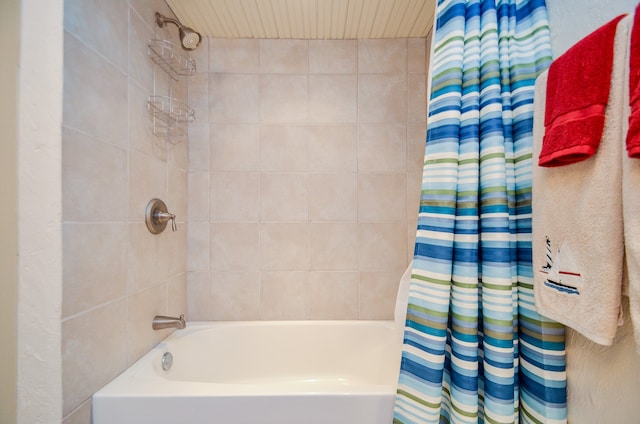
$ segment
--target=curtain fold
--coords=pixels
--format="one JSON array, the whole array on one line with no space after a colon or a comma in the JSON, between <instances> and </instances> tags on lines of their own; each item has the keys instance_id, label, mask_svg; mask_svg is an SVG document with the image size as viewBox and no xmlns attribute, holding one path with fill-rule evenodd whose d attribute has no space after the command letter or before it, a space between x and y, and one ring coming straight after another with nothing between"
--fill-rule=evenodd
<instances>
[{"instance_id":1,"label":"curtain fold","mask_svg":"<svg viewBox=\"0 0 640 424\"><path fill-rule=\"evenodd\" d=\"M531 238L531 190L533 97L535 78L550 65L551 55L545 0L438 0L434 36L432 80L419 217L394 419L395 423L566 423L566 389L564 327L537 314L533 301Z\"/></svg>"}]
</instances>

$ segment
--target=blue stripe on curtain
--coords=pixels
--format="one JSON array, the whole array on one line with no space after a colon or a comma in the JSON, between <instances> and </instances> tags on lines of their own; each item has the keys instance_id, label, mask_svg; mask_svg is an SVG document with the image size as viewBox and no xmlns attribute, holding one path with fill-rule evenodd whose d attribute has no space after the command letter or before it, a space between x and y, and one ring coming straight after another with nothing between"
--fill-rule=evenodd
<instances>
[{"instance_id":1,"label":"blue stripe on curtain","mask_svg":"<svg viewBox=\"0 0 640 424\"><path fill-rule=\"evenodd\" d=\"M401 366L394 418L394 423L566 423L566 377L563 327L540 316L535 310L532 287L531 218L531 191L533 95L535 78L552 62L545 0L439 0L437 5L434 41L432 80L420 207Z\"/></svg>"}]
</instances>

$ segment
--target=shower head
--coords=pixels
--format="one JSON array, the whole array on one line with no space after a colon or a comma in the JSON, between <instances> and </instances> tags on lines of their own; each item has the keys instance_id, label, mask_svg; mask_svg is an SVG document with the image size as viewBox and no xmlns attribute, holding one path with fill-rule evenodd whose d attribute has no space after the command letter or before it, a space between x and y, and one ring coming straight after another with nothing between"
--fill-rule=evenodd
<instances>
[{"instance_id":1,"label":"shower head","mask_svg":"<svg viewBox=\"0 0 640 424\"><path fill-rule=\"evenodd\" d=\"M202 38L200 34L191 28L187 27L183 25L176 19L166 17L156 11L156 22L158 26L162 28L167 22L172 23L178 27L179 31L179 36L181 41L182 47L186 50L193 50L198 47L200 43Z\"/></svg>"}]
</instances>

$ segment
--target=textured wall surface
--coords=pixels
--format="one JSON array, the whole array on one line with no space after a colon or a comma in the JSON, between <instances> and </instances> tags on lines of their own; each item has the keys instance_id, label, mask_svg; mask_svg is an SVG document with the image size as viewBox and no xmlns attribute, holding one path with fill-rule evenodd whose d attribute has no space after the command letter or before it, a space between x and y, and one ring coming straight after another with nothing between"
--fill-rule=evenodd
<instances>
[{"instance_id":1,"label":"textured wall surface","mask_svg":"<svg viewBox=\"0 0 640 424\"><path fill-rule=\"evenodd\" d=\"M623 13L632 13L638 2L634 0L609 0L605 1L565 0L546 0L550 22L553 56L558 57L572 45L604 23Z\"/></svg>"}]
</instances>

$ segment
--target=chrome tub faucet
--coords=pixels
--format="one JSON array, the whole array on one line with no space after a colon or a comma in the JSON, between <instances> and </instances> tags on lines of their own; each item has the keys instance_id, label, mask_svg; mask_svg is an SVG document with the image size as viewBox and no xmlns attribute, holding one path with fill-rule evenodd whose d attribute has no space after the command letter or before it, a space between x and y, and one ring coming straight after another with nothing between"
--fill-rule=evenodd
<instances>
[{"instance_id":1,"label":"chrome tub faucet","mask_svg":"<svg viewBox=\"0 0 640 424\"><path fill-rule=\"evenodd\" d=\"M170 328L183 329L186 327L186 321L183 314L179 317L159 316L154 316L152 323L152 327L154 330L158 330Z\"/></svg>"}]
</instances>

